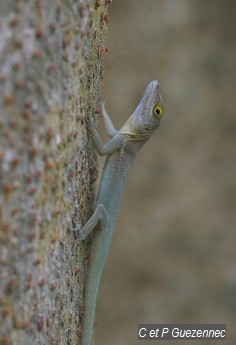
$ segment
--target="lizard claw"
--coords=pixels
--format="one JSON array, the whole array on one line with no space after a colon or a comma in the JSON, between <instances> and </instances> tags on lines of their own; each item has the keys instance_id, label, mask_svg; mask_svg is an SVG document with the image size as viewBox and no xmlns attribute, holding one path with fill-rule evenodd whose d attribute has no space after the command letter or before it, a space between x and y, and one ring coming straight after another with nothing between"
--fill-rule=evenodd
<instances>
[{"instance_id":1,"label":"lizard claw","mask_svg":"<svg viewBox=\"0 0 236 345\"><path fill-rule=\"evenodd\" d=\"M80 242L84 240L82 233L81 229L82 231L82 229L81 225L78 225L74 228L68 228L67 230L68 232L72 232L76 234L77 241Z\"/></svg>"}]
</instances>

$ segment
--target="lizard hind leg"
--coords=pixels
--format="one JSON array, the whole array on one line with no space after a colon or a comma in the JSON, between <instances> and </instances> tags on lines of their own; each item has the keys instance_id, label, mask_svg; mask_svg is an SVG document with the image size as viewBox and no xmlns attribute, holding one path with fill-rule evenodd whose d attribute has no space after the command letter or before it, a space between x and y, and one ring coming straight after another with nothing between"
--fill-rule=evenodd
<instances>
[{"instance_id":1,"label":"lizard hind leg","mask_svg":"<svg viewBox=\"0 0 236 345\"><path fill-rule=\"evenodd\" d=\"M78 232L78 240L85 240L90 234L94 229L99 222L102 230L106 225L108 221L108 214L106 209L104 205L102 204L98 204L93 214L82 228L81 225L79 225L73 229L73 231Z\"/></svg>"}]
</instances>

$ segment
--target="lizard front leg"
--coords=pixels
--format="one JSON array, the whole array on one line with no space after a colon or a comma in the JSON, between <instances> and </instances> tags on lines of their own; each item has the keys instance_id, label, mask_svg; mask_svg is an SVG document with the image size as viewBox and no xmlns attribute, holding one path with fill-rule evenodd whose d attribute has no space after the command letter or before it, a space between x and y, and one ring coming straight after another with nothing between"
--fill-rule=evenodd
<instances>
[{"instance_id":1,"label":"lizard front leg","mask_svg":"<svg viewBox=\"0 0 236 345\"><path fill-rule=\"evenodd\" d=\"M91 131L94 144L99 155L103 156L112 154L114 152L122 146L124 141L124 137L123 136L118 134L116 135L109 141L105 144L103 144L100 137L98 132L94 126L93 124L91 127Z\"/></svg>"},{"instance_id":2,"label":"lizard front leg","mask_svg":"<svg viewBox=\"0 0 236 345\"><path fill-rule=\"evenodd\" d=\"M109 135L109 136L113 138L107 142L108 143L103 144L99 134L94 124L94 120L90 113L89 118L89 122L90 124L89 129L92 135L93 141L97 151L99 155L103 156L105 155L109 155L113 153L123 145L125 140L125 136L120 134L119 135L119 131L116 131L113 125L112 121L106 111L105 108L104 103L102 106L102 112L104 119L106 129Z\"/></svg>"},{"instance_id":3,"label":"lizard front leg","mask_svg":"<svg viewBox=\"0 0 236 345\"><path fill-rule=\"evenodd\" d=\"M110 117L106 111L105 106L105 102L103 102L101 107L102 109L102 113L103 117L106 130L108 134L112 139L118 132L114 127L113 123Z\"/></svg>"}]
</instances>

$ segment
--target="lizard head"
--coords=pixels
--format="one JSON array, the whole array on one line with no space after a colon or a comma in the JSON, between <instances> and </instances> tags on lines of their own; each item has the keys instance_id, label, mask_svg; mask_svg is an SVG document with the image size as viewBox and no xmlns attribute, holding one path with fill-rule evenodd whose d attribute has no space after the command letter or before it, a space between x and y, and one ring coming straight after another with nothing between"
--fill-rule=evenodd
<instances>
[{"instance_id":1,"label":"lizard head","mask_svg":"<svg viewBox=\"0 0 236 345\"><path fill-rule=\"evenodd\" d=\"M120 132L121 134L125 134L129 136L133 139L140 140L150 137L155 129L159 127L161 118L164 114L164 107L162 104L162 97L160 93L160 87L158 81L154 80L148 84L141 100L134 112L128 120L121 129Z\"/></svg>"}]
</instances>

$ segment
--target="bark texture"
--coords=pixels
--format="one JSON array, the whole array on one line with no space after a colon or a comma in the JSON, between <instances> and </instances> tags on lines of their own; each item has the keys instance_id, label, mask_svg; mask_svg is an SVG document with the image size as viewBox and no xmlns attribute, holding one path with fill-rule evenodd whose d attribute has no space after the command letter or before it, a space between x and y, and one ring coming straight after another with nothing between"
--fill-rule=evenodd
<instances>
[{"instance_id":1,"label":"bark texture","mask_svg":"<svg viewBox=\"0 0 236 345\"><path fill-rule=\"evenodd\" d=\"M0 261L1 265L0 278L0 345L29 344L80 344L84 281L86 274L89 244L78 245L74 234L68 234L67 229L76 223L85 221L91 213L93 204L93 184L97 175L97 166L96 155L90 138L86 119L88 113L99 114L100 89L103 72L102 58L105 51L104 45L107 17L107 1L77 0L60 1L48 0L10 0L0 2L0 101L1 105L0 120Z\"/></svg>"}]
</instances>

